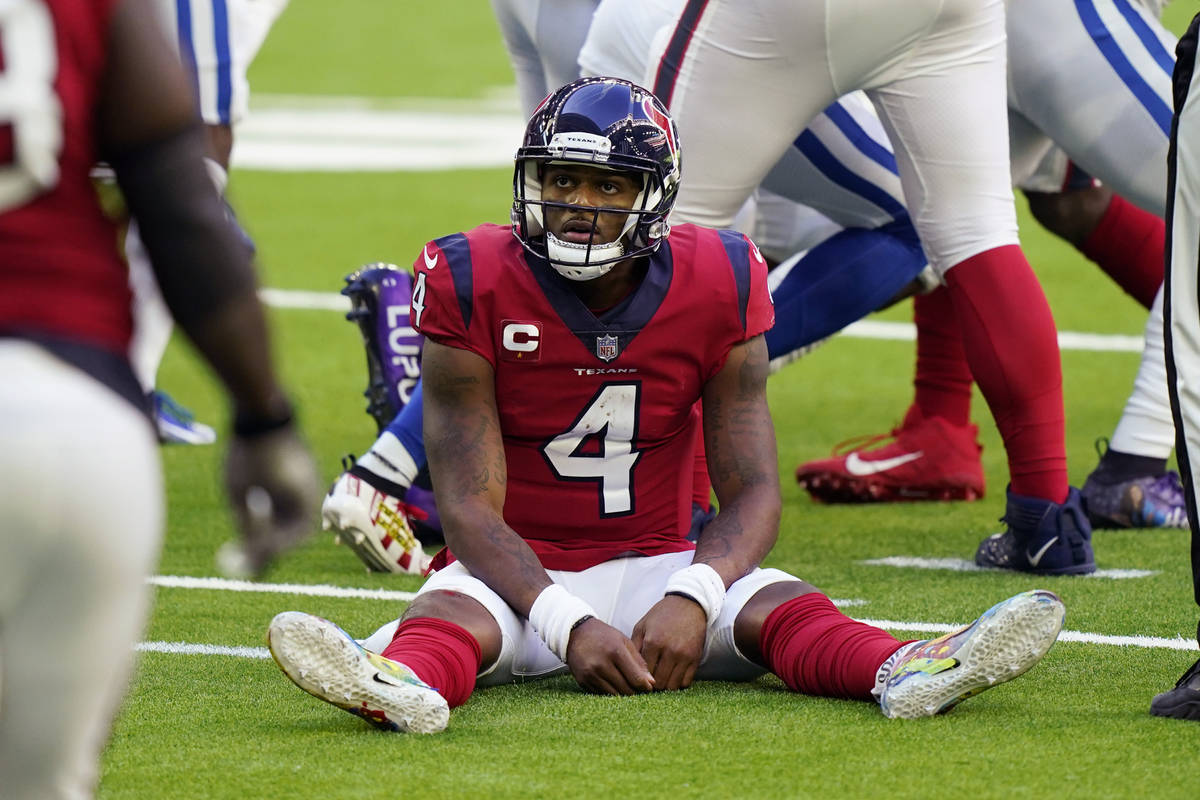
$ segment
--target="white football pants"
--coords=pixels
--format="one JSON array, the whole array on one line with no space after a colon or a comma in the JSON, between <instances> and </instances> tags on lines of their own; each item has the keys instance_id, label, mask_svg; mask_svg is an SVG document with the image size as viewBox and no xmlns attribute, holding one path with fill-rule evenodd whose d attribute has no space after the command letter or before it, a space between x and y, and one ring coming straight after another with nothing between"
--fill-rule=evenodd
<instances>
[{"instance_id":1,"label":"white football pants","mask_svg":"<svg viewBox=\"0 0 1200 800\"><path fill-rule=\"evenodd\" d=\"M0 507L0 795L7 800L49 800L91 797L96 783L98 760L119 702L126 690L149 603L146 579L157 559L163 522L163 490L156 440L148 418L108 388L30 342L0 338Z\"/></svg>"}]
</instances>

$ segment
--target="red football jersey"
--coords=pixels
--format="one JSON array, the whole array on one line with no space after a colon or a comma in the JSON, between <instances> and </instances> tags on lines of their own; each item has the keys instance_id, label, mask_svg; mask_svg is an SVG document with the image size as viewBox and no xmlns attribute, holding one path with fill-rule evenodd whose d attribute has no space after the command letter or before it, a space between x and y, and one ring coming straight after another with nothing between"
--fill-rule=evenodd
<instances>
[{"instance_id":1,"label":"red football jersey","mask_svg":"<svg viewBox=\"0 0 1200 800\"><path fill-rule=\"evenodd\" d=\"M0 47L0 78L8 88L2 98L20 97L19 107L0 98L0 333L29 333L76 341L123 354L132 328L127 272L117 248L116 226L102 213L88 174L96 161L95 112L105 63L109 21L115 0L17 0L0 21L4 33Z\"/></svg>"},{"instance_id":2,"label":"red football jersey","mask_svg":"<svg viewBox=\"0 0 1200 800\"><path fill-rule=\"evenodd\" d=\"M686 225L674 226L668 239L649 259L648 271L640 286L617 306L596 316L577 298L569 282L543 260L526 252L507 226L487 225L430 242L415 262L411 322L418 331L440 343L475 352L492 364L508 472L504 518L530 545L547 569L580 570L628 552L650 555L686 550L693 488L693 459L700 416L696 406L706 382L721 369L732 346L770 329L774 319L764 263L756 248L741 234Z\"/></svg>"}]
</instances>

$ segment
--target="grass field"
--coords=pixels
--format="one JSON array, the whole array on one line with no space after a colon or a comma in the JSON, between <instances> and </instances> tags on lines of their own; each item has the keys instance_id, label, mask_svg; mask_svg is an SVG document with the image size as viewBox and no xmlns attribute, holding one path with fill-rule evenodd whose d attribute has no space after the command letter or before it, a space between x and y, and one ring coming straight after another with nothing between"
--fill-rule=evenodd
<instances>
[{"instance_id":1,"label":"grass field","mask_svg":"<svg viewBox=\"0 0 1200 800\"><path fill-rule=\"evenodd\" d=\"M682 693L617 699L582 695L568 678L479 691L438 737L407 737L381 733L295 689L265 656L264 629L275 612L292 608L317 613L362 636L402 611L401 599L303 594L278 584L412 592L420 579L365 574L358 561L320 535L284 560L257 587L159 588L145 640L163 652L146 652L102 765L101 798L646 797L1129 797L1196 798L1200 793L1195 764L1200 726L1149 717L1149 697L1166 688L1197 655L1182 648L1196 631L1184 531L1099 532L1094 541L1101 570L1141 570L1144 578L1035 579L1017 574L904 568L864 563L893 556L968 560L980 538L998 529L1006 473L1001 442L981 400L976 401L989 493L980 503L857 507L815 506L790 478L793 467L853 435L887 430L899 420L911 396L912 344L841 337L772 379L770 397L776 421L785 506L780 541L767 563L803 576L835 598L858 601L846 612L919 637L971 619L995 601L1036 585L1059 592L1068 607L1066 635L1039 666L1018 681L969 701L945 717L911 722L886 721L872 705L791 695L771 676L747 685L708 683ZM510 172L499 169L425 173L276 173L235 170L231 191L242 218L257 240L266 287L332 292L359 263L382 259L407 264L429 238L507 216ZM510 87L513 78L485 0L432 4L293 0L251 73L256 91L263 93L481 99ZM374 436L363 410L364 360L355 328L332 311L275 309L275 347L325 478L335 478L342 454L361 451ZM214 577L212 553L233 532L218 489L220 448L164 448L170 517L159 576ZM1140 335L1145 313L1070 249L1024 222L1022 237L1063 330ZM1063 353L1070 475L1077 485L1095 464L1094 439L1112 432L1138 364L1136 354L1069 351ZM159 382L205 418L224 425L226 410L211 378L177 341L163 366ZM1169 11L1171 28L1181 30L1196 3L1176 2ZM908 305L880 316L904 321Z\"/></svg>"}]
</instances>

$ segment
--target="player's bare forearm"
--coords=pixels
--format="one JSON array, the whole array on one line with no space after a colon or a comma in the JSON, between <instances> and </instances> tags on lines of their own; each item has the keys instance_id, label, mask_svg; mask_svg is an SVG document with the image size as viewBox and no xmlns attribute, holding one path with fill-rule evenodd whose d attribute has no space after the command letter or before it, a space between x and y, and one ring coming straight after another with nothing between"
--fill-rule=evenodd
<instances>
[{"instance_id":1,"label":"player's bare forearm","mask_svg":"<svg viewBox=\"0 0 1200 800\"><path fill-rule=\"evenodd\" d=\"M694 561L711 565L722 576L727 586L757 566L770 550L777 537L781 506L775 436L766 397L768 357L764 339L760 336L733 347L723 368L706 386L703 398L705 442L709 473L719 502L719 513L701 534Z\"/></svg>"},{"instance_id":2,"label":"player's bare forearm","mask_svg":"<svg viewBox=\"0 0 1200 800\"><path fill-rule=\"evenodd\" d=\"M551 581L532 550L503 520L502 511L506 492L507 472L490 364L476 354L426 340L423 354L424 434L430 471L448 548L468 570L495 591L518 613L526 617L536 597Z\"/></svg>"}]
</instances>

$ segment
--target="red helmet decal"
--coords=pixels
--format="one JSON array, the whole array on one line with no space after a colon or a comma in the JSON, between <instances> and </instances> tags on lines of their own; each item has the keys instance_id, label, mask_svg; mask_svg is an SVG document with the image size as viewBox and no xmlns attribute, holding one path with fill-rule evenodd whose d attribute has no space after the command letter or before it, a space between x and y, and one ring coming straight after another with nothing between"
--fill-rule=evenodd
<instances>
[{"instance_id":1,"label":"red helmet decal","mask_svg":"<svg viewBox=\"0 0 1200 800\"><path fill-rule=\"evenodd\" d=\"M648 119L658 128L662 130L669 150L673 159L678 159L678 148L670 118L656 107L653 97L647 97L642 100L642 108Z\"/></svg>"}]
</instances>

